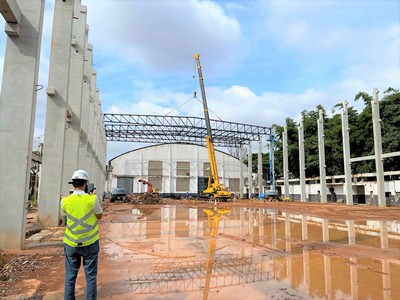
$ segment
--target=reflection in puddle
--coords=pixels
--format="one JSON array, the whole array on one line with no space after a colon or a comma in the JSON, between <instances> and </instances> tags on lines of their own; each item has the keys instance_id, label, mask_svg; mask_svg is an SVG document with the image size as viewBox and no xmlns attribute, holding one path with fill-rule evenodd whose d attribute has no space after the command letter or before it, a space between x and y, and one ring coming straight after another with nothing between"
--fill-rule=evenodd
<instances>
[{"instance_id":1,"label":"reflection in puddle","mask_svg":"<svg viewBox=\"0 0 400 300\"><path fill-rule=\"evenodd\" d=\"M158 294L162 293L203 291L204 299L208 298L209 292L238 285L252 285L253 290L259 289L259 295L265 295L265 289L276 281L286 288L303 292L307 298L338 299L400 299L400 224L394 221L375 221L357 222L350 220L343 222L287 213L270 209L233 208L220 214L216 223L215 211L204 212L202 208L187 208L167 206L153 211L142 218L135 218L134 222L121 224L115 223L107 225L106 229L115 240L134 250L146 255L139 259L137 263L145 263L148 267L146 272L136 272L130 277L131 291L137 294ZM119 226L130 226L129 235L121 235ZM138 216L143 214L134 210L131 214Z\"/></svg>"}]
</instances>

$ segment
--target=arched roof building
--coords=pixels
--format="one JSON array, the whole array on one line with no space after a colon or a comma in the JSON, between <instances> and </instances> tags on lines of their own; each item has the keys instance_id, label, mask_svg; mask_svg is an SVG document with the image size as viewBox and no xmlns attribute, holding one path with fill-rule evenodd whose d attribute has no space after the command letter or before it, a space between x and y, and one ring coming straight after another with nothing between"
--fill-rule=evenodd
<instances>
[{"instance_id":1,"label":"arched roof building","mask_svg":"<svg viewBox=\"0 0 400 300\"><path fill-rule=\"evenodd\" d=\"M207 149L206 147L192 144L170 144L162 144L140 148L120 155L109 161L107 184L106 191L110 192L117 187L125 187L129 193L141 193L147 191L147 187L137 180L144 179L148 181L160 192L161 196L170 197L178 197L184 195L188 192L193 196L199 196L207 186L208 177L210 174L210 166ZM247 171L247 166L243 164L236 158L231 155L221 151L216 150L215 152L220 183L221 183L233 193L240 193L241 178L244 178Z\"/></svg>"}]
</instances>

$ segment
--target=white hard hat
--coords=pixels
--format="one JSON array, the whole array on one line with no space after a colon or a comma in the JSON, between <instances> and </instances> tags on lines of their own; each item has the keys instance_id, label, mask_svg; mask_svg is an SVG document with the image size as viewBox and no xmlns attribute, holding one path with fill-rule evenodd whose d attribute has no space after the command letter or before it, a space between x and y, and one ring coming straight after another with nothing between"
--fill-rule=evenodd
<instances>
[{"instance_id":1,"label":"white hard hat","mask_svg":"<svg viewBox=\"0 0 400 300\"><path fill-rule=\"evenodd\" d=\"M82 179L88 181L89 181L89 177L86 171L82 170L78 170L74 172L71 179L73 180L74 179Z\"/></svg>"}]
</instances>

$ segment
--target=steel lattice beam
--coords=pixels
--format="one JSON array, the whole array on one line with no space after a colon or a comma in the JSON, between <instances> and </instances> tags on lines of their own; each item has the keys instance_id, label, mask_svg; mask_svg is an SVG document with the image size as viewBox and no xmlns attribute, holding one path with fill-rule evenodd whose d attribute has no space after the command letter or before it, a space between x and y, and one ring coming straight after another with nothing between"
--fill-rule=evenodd
<instances>
[{"instance_id":1,"label":"steel lattice beam","mask_svg":"<svg viewBox=\"0 0 400 300\"><path fill-rule=\"evenodd\" d=\"M110 114L106 113L103 116L107 141L139 142L152 143L190 143L204 145L206 133L206 126L204 118L194 117L172 116L148 115L122 114ZM271 128L246 124L216 120L210 119L214 145L222 147L239 147L242 145L247 145L252 141L258 141L261 135L266 135L268 140L271 132Z\"/></svg>"}]
</instances>

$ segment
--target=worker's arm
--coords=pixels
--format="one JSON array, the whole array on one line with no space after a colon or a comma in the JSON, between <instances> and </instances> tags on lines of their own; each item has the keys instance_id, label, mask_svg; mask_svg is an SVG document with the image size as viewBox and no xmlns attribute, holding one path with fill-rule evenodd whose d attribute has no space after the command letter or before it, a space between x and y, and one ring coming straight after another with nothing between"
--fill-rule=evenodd
<instances>
[{"instance_id":1,"label":"worker's arm","mask_svg":"<svg viewBox=\"0 0 400 300\"><path fill-rule=\"evenodd\" d=\"M97 219L100 220L102 218L103 212L99 201L97 197L96 197L94 213Z\"/></svg>"}]
</instances>

